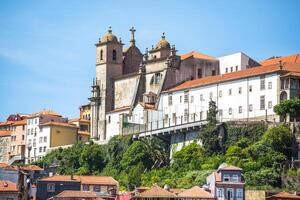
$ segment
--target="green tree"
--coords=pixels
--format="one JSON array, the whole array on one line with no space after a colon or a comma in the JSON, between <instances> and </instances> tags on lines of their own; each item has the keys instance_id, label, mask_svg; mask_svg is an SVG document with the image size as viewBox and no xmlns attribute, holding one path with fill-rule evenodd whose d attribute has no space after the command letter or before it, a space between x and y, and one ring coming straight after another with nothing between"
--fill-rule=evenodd
<instances>
[{"instance_id":1,"label":"green tree","mask_svg":"<svg viewBox=\"0 0 300 200\"><path fill-rule=\"evenodd\" d=\"M208 112L207 116L207 120L209 124L216 124L217 122L217 115L218 111L217 109L216 102L211 100L210 99Z\"/></svg>"},{"instance_id":2,"label":"green tree","mask_svg":"<svg viewBox=\"0 0 300 200\"><path fill-rule=\"evenodd\" d=\"M288 114L292 117L300 118L300 99L298 98L293 98L291 99L290 99L283 101L280 103L274 106L274 111L277 115L281 116L286 122L287 113Z\"/></svg>"}]
</instances>

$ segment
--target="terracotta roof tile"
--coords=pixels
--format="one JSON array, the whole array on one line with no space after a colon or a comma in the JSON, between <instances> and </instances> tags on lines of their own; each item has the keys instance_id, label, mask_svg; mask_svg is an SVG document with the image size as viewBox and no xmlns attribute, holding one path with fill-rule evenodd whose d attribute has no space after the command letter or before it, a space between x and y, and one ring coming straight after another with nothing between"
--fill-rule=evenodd
<instances>
[{"instance_id":1,"label":"terracotta roof tile","mask_svg":"<svg viewBox=\"0 0 300 200\"><path fill-rule=\"evenodd\" d=\"M169 92L191 88L206 85L212 84L229 81L254 76L277 72L281 71L285 73L294 72L300 72L300 63L282 63L282 69L280 69L279 64L275 64L266 66L261 66L250 68L243 70L230 73L222 74L224 75L210 76L185 82L176 86L165 91L163 92Z\"/></svg>"},{"instance_id":2,"label":"terracotta roof tile","mask_svg":"<svg viewBox=\"0 0 300 200\"><path fill-rule=\"evenodd\" d=\"M210 193L206 191L198 186L195 186L182 192L178 194L178 197L192 199L198 199L203 198L210 199L214 199L213 195Z\"/></svg>"},{"instance_id":3,"label":"terracotta roof tile","mask_svg":"<svg viewBox=\"0 0 300 200\"><path fill-rule=\"evenodd\" d=\"M10 131L4 130L0 130L0 137L4 137L9 136L13 133Z\"/></svg>"},{"instance_id":4,"label":"terracotta roof tile","mask_svg":"<svg viewBox=\"0 0 300 200\"><path fill-rule=\"evenodd\" d=\"M13 126L26 125L27 124L27 120L25 119L16 121L12 124Z\"/></svg>"},{"instance_id":5,"label":"terracotta roof tile","mask_svg":"<svg viewBox=\"0 0 300 200\"><path fill-rule=\"evenodd\" d=\"M195 51L191 51L191 52L181 55L181 60L184 60L188 58L192 57L200 59L212 60L216 60L214 57L200 53Z\"/></svg>"},{"instance_id":6,"label":"terracotta roof tile","mask_svg":"<svg viewBox=\"0 0 300 200\"><path fill-rule=\"evenodd\" d=\"M170 191L171 192L177 195L178 194L186 190L187 189L179 188L171 188Z\"/></svg>"},{"instance_id":7,"label":"terracotta roof tile","mask_svg":"<svg viewBox=\"0 0 300 200\"><path fill-rule=\"evenodd\" d=\"M44 110L42 111L30 114L28 118L30 118L42 115L48 115L52 116L63 117L61 115L56 112L49 110Z\"/></svg>"},{"instance_id":8,"label":"terracotta roof tile","mask_svg":"<svg viewBox=\"0 0 300 200\"><path fill-rule=\"evenodd\" d=\"M237 170L242 171L242 169L238 167L234 166L233 166L229 165L231 166L226 166L219 169L220 170Z\"/></svg>"},{"instance_id":9,"label":"terracotta roof tile","mask_svg":"<svg viewBox=\"0 0 300 200\"><path fill-rule=\"evenodd\" d=\"M104 200L102 199L103 198L97 197L96 193L88 191L78 191L66 190L62 192L55 196L55 197L68 198L93 198L99 200Z\"/></svg>"},{"instance_id":10,"label":"terracotta roof tile","mask_svg":"<svg viewBox=\"0 0 300 200\"><path fill-rule=\"evenodd\" d=\"M293 194L286 192L281 192L274 195L271 195L273 196L266 198L269 199L267 198L272 198L287 199L291 199L289 200L294 199L300 199L300 196L295 194Z\"/></svg>"},{"instance_id":11,"label":"terracotta roof tile","mask_svg":"<svg viewBox=\"0 0 300 200\"><path fill-rule=\"evenodd\" d=\"M50 121L52 122L47 122L40 125L41 126L61 126L74 128L78 128L76 125L62 122L54 122Z\"/></svg>"},{"instance_id":12,"label":"terracotta roof tile","mask_svg":"<svg viewBox=\"0 0 300 200\"><path fill-rule=\"evenodd\" d=\"M158 186L154 186L150 188L150 189L140 193L135 196L135 197L142 198L176 198L177 196L171 192L168 191Z\"/></svg>"},{"instance_id":13,"label":"terracotta roof tile","mask_svg":"<svg viewBox=\"0 0 300 200\"><path fill-rule=\"evenodd\" d=\"M25 166L21 167L22 170L29 171L42 171L43 169L36 165L27 165L29 166Z\"/></svg>"},{"instance_id":14,"label":"terracotta roof tile","mask_svg":"<svg viewBox=\"0 0 300 200\"><path fill-rule=\"evenodd\" d=\"M17 185L14 183L10 181L8 181L0 180L0 193L5 192L18 192Z\"/></svg>"},{"instance_id":15,"label":"terracotta roof tile","mask_svg":"<svg viewBox=\"0 0 300 200\"><path fill-rule=\"evenodd\" d=\"M112 185L118 185L118 182L114 179L112 177L106 176L73 176L73 179L71 179L71 176L55 175L56 176L48 177L41 179L41 181L79 181L83 184L95 184Z\"/></svg>"},{"instance_id":16,"label":"terracotta roof tile","mask_svg":"<svg viewBox=\"0 0 300 200\"><path fill-rule=\"evenodd\" d=\"M300 56L299 54L296 54L292 55L281 57L270 58L262 61L258 63L260 63L262 65L270 65L278 63L281 59L282 62L297 63L300 63Z\"/></svg>"}]
</instances>

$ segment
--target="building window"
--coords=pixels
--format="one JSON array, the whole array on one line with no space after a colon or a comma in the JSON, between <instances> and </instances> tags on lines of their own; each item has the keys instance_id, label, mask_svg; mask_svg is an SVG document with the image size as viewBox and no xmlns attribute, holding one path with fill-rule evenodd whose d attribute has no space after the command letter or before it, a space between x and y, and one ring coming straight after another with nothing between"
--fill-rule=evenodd
<instances>
[{"instance_id":1,"label":"building window","mask_svg":"<svg viewBox=\"0 0 300 200\"><path fill-rule=\"evenodd\" d=\"M26 140L25 139L25 135L22 135L22 141Z\"/></svg>"},{"instance_id":2,"label":"building window","mask_svg":"<svg viewBox=\"0 0 300 200\"><path fill-rule=\"evenodd\" d=\"M239 87L238 92L240 94L242 94L242 87Z\"/></svg>"},{"instance_id":3,"label":"building window","mask_svg":"<svg viewBox=\"0 0 300 200\"><path fill-rule=\"evenodd\" d=\"M224 189L222 188L217 188L217 197L219 198L223 198L224 196Z\"/></svg>"},{"instance_id":4,"label":"building window","mask_svg":"<svg viewBox=\"0 0 300 200\"><path fill-rule=\"evenodd\" d=\"M201 111L200 114L200 120L204 119L203 118L203 111Z\"/></svg>"},{"instance_id":5,"label":"building window","mask_svg":"<svg viewBox=\"0 0 300 200\"><path fill-rule=\"evenodd\" d=\"M55 184L53 183L48 183L47 186L47 192L55 192Z\"/></svg>"},{"instance_id":6,"label":"building window","mask_svg":"<svg viewBox=\"0 0 300 200\"><path fill-rule=\"evenodd\" d=\"M37 124L37 118L35 118L34 122L35 120L35 124Z\"/></svg>"},{"instance_id":7,"label":"building window","mask_svg":"<svg viewBox=\"0 0 300 200\"><path fill-rule=\"evenodd\" d=\"M232 178L232 182L238 182L238 175L233 175Z\"/></svg>"},{"instance_id":8,"label":"building window","mask_svg":"<svg viewBox=\"0 0 300 200\"><path fill-rule=\"evenodd\" d=\"M230 67L230 72L233 72L233 67Z\"/></svg>"},{"instance_id":9,"label":"building window","mask_svg":"<svg viewBox=\"0 0 300 200\"><path fill-rule=\"evenodd\" d=\"M111 116L108 116L108 123L111 123Z\"/></svg>"},{"instance_id":10,"label":"building window","mask_svg":"<svg viewBox=\"0 0 300 200\"><path fill-rule=\"evenodd\" d=\"M191 103L195 102L194 101L194 96L191 96Z\"/></svg>"},{"instance_id":11,"label":"building window","mask_svg":"<svg viewBox=\"0 0 300 200\"><path fill-rule=\"evenodd\" d=\"M172 93L168 94L168 105L171 106L172 104Z\"/></svg>"},{"instance_id":12,"label":"building window","mask_svg":"<svg viewBox=\"0 0 300 200\"><path fill-rule=\"evenodd\" d=\"M229 182L230 180L230 176L228 175L223 175L223 182Z\"/></svg>"},{"instance_id":13,"label":"building window","mask_svg":"<svg viewBox=\"0 0 300 200\"><path fill-rule=\"evenodd\" d=\"M101 48L100 53L100 60L103 60L103 50Z\"/></svg>"},{"instance_id":14,"label":"building window","mask_svg":"<svg viewBox=\"0 0 300 200\"><path fill-rule=\"evenodd\" d=\"M219 97L222 97L222 90L220 90L219 93Z\"/></svg>"},{"instance_id":15,"label":"building window","mask_svg":"<svg viewBox=\"0 0 300 200\"><path fill-rule=\"evenodd\" d=\"M82 190L85 191L89 191L89 185L82 185Z\"/></svg>"},{"instance_id":16,"label":"building window","mask_svg":"<svg viewBox=\"0 0 300 200\"><path fill-rule=\"evenodd\" d=\"M200 68L198 68L197 72L197 76L198 78L202 78L202 69Z\"/></svg>"},{"instance_id":17,"label":"building window","mask_svg":"<svg viewBox=\"0 0 300 200\"><path fill-rule=\"evenodd\" d=\"M249 92L252 92L252 85L250 85L249 88Z\"/></svg>"},{"instance_id":18,"label":"building window","mask_svg":"<svg viewBox=\"0 0 300 200\"><path fill-rule=\"evenodd\" d=\"M44 136L44 142L47 142L47 138L48 137Z\"/></svg>"},{"instance_id":19,"label":"building window","mask_svg":"<svg viewBox=\"0 0 300 200\"><path fill-rule=\"evenodd\" d=\"M272 109L272 101L269 101L268 104L268 108L271 109Z\"/></svg>"},{"instance_id":20,"label":"building window","mask_svg":"<svg viewBox=\"0 0 300 200\"><path fill-rule=\"evenodd\" d=\"M180 103L182 103L182 96L180 96Z\"/></svg>"},{"instance_id":21,"label":"building window","mask_svg":"<svg viewBox=\"0 0 300 200\"><path fill-rule=\"evenodd\" d=\"M39 137L39 143L42 143L43 139L43 137Z\"/></svg>"},{"instance_id":22,"label":"building window","mask_svg":"<svg viewBox=\"0 0 300 200\"><path fill-rule=\"evenodd\" d=\"M237 198L243 199L243 189L236 189L236 194Z\"/></svg>"},{"instance_id":23,"label":"building window","mask_svg":"<svg viewBox=\"0 0 300 200\"><path fill-rule=\"evenodd\" d=\"M264 110L265 108L265 96L263 95L264 96L260 96L260 110Z\"/></svg>"},{"instance_id":24,"label":"building window","mask_svg":"<svg viewBox=\"0 0 300 200\"><path fill-rule=\"evenodd\" d=\"M112 58L114 61L117 60L117 54L116 50L113 50L112 53Z\"/></svg>"},{"instance_id":25,"label":"building window","mask_svg":"<svg viewBox=\"0 0 300 200\"><path fill-rule=\"evenodd\" d=\"M265 76L263 75L261 76L260 77L260 90L264 90L265 88Z\"/></svg>"},{"instance_id":26,"label":"building window","mask_svg":"<svg viewBox=\"0 0 300 200\"><path fill-rule=\"evenodd\" d=\"M251 104L249 104L249 112L252 112L253 110L253 105Z\"/></svg>"},{"instance_id":27,"label":"building window","mask_svg":"<svg viewBox=\"0 0 300 200\"><path fill-rule=\"evenodd\" d=\"M201 101L205 100L203 98L203 94L200 94L200 101Z\"/></svg>"},{"instance_id":28,"label":"building window","mask_svg":"<svg viewBox=\"0 0 300 200\"><path fill-rule=\"evenodd\" d=\"M223 115L223 110L221 108L218 112L220 117L224 116Z\"/></svg>"},{"instance_id":29,"label":"building window","mask_svg":"<svg viewBox=\"0 0 300 200\"><path fill-rule=\"evenodd\" d=\"M272 89L272 82L268 82L268 89Z\"/></svg>"},{"instance_id":30,"label":"building window","mask_svg":"<svg viewBox=\"0 0 300 200\"><path fill-rule=\"evenodd\" d=\"M213 97L213 93L211 91L209 94L209 98L212 99Z\"/></svg>"},{"instance_id":31,"label":"building window","mask_svg":"<svg viewBox=\"0 0 300 200\"><path fill-rule=\"evenodd\" d=\"M234 195L233 190L232 188L227 188L226 191L227 200L233 200L234 199Z\"/></svg>"},{"instance_id":32,"label":"building window","mask_svg":"<svg viewBox=\"0 0 300 200\"><path fill-rule=\"evenodd\" d=\"M232 108L229 108L228 113L230 115L232 115Z\"/></svg>"},{"instance_id":33,"label":"building window","mask_svg":"<svg viewBox=\"0 0 300 200\"><path fill-rule=\"evenodd\" d=\"M232 89L230 89L229 88L228 93L229 96L232 95Z\"/></svg>"},{"instance_id":34,"label":"building window","mask_svg":"<svg viewBox=\"0 0 300 200\"><path fill-rule=\"evenodd\" d=\"M189 101L189 91L184 91L184 103L188 103Z\"/></svg>"},{"instance_id":35,"label":"building window","mask_svg":"<svg viewBox=\"0 0 300 200\"><path fill-rule=\"evenodd\" d=\"M239 113L242 113L242 106L239 106L238 110L239 108Z\"/></svg>"},{"instance_id":36,"label":"building window","mask_svg":"<svg viewBox=\"0 0 300 200\"><path fill-rule=\"evenodd\" d=\"M214 70L212 70L212 76L215 76L216 75L216 71Z\"/></svg>"},{"instance_id":37,"label":"building window","mask_svg":"<svg viewBox=\"0 0 300 200\"><path fill-rule=\"evenodd\" d=\"M43 147L43 152L46 152L46 146Z\"/></svg>"},{"instance_id":38,"label":"building window","mask_svg":"<svg viewBox=\"0 0 300 200\"><path fill-rule=\"evenodd\" d=\"M184 109L184 121L187 122L188 120L189 112L188 114L188 109Z\"/></svg>"},{"instance_id":39,"label":"building window","mask_svg":"<svg viewBox=\"0 0 300 200\"><path fill-rule=\"evenodd\" d=\"M226 68L225 71L225 73L228 73L228 68Z\"/></svg>"},{"instance_id":40,"label":"building window","mask_svg":"<svg viewBox=\"0 0 300 200\"><path fill-rule=\"evenodd\" d=\"M176 122L176 113L173 113L172 116L172 121L174 125Z\"/></svg>"},{"instance_id":41,"label":"building window","mask_svg":"<svg viewBox=\"0 0 300 200\"><path fill-rule=\"evenodd\" d=\"M23 132L25 129L25 125L23 125L22 128Z\"/></svg>"},{"instance_id":42,"label":"building window","mask_svg":"<svg viewBox=\"0 0 300 200\"><path fill-rule=\"evenodd\" d=\"M36 139L33 139L33 147L36 147Z\"/></svg>"},{"instance_id":43,"label":"building window","mask_svg":"<svg viewBox=\"0 0 300 200\"><path fill-rule=\"evenodd\" d=\"M39 153L42 153L42 147L39 147Z\"/></svg>"},{"instance_id":44,"label":"building window","mask_svg":"<svg viewBox=\"0 0 300 200\"><path fill-rule=\"evenodd\" d=\"M238 71L238 66L235 66L235 70Z\"/></svg>"},{"instance_id":45,"label":"building window","mask_svg":"<svg viewBox=\"0 0 300 200\"><path fill-rule=\"evenodd\" d=\"M94 185L93 190L95 192L100 192L100 186L98 185Z\"/></svg>"}]
</instances>

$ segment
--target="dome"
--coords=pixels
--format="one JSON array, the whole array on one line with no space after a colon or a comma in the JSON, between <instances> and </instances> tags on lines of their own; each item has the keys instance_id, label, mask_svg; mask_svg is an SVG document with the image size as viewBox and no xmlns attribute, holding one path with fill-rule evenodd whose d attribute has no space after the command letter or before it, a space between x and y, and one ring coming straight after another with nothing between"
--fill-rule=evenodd
<instances>
[{"instance_id":1,"label":"dome","mask_svg":"<svg viewBox=\"0 0 300 200\"><path fill-rule=\"evenodd\" d=\"M156 49L165 48L170 48L170 43L165 39L165 35L164 32L160 40L156 45Z\"/></svg>"},{"instance_id":2,"label":"dome","mask_svg":"<svg viewBox=\"0 0 300 200\"><path fill-rule=\"evenodd\" d=\"M101 43L110 42L118 42L118 41L117 37L113 34L111 29L110 27L108 31L101 39Z\"/></svg>"}]
</instances>

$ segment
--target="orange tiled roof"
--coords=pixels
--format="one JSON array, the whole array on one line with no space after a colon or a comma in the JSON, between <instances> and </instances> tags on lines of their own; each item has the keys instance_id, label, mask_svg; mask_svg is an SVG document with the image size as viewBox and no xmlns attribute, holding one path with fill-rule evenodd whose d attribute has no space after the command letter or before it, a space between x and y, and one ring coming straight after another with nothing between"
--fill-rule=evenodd
<instances>
[{"instance_id":1,"label":"orange tiled roof","mask_svg":"<svg viewBox=\"0 0 300 200\"><path fill-rule=\"evenodd\" d=\"M44 110L42 111L30 114L28 118L35 117L41 115L49 115L53 116L62 117L61 115L56 112L49 110Z\"/></svg>"},{"instance_id":2,"label":"orange tiled roof","mask_svg":"<svg viewBox=\"0 0 300 200\"><path fill-rule=\"evenodd\" d=\"M0 193L5 192L18 192L17 185L14 183L10 181L8 181L0 180Z\"/></svg>"},{"instance_id":3,"label":"orange tiled roof","mask_svg":"<svg viewBox=\"0 0 300 200\"><path fill-rule=\"evenodd\" d=\"M88 191L78 191L66 190L62 192L55 196L55 197L68 198L91 198L99 200L103 200L102 198L98 197L97 197L96 193Z\"/></svg>"},{"instance_id":4,"label":"orange tiled roof","mask_svg":"<svg viewBox=\"0 0 300 200\"><path fill-rule=\"evenodd\" d=\"M231 166L226 166L219 169L220 170L237 170L242 171L242 169L238 167L234 166L233 166L229 165Z\"/></svg>"},{"instance_id":5,"label":"orange tiled roof","mask_svg":"<svg viewBox=\"0 0 300 200\"><path fill-rule=\"evenodd\" d=\"M0 122L0 126L4 126L11 125L15 122L11 121L6 121L4 122Z\"/></svg>"},{"instance_id":6,"label":"orange tiled roof","mask_svg":"<svg viewBox=\"0 0 300 200\"><path fill-rule=\"evenodd\" d=\"M186 190L187 189L179 188L171 188L170 191L171 192L177 195L178 194Z\"/></svg>"},{"instance_id":7,"label":"orange tiled roof","mask_svg":"<svg viewBox=\"0 0 300 200\"><path fill-rule=\"evenodd\" d=\"M43 169L36 165L27 165L29 166L25 166L21 167L22 170L29 171L42 171Z\"/></svg>"},{"instance_id":8,"label":"orange tiled roof","mask_svg":"<svg viewBox=\"0 0 300 200\"><path fill-rule=\"evenodd\" d=\"M271 195L273 196L266 198L269 199L267 198L272 198L287 199L300 199L300 196L295 194L293 194L286 192L281 192L279 193L278 193L274 195Z\"/></svg>"},{"instance_id":9,"label":"orange tiled roof","mask_svg":"<svg viewBox=\"0 0 300 200\"><path fill-rule=\"evenodd\" d=\"M293 54L295 55L291 55L282 57L271 58L264 60L260 62L258 62L262 65L270 65L279 63L279 61L293 63L300 63L300 55L298 54Z\"/></svg>"},{"instance_id":10,"label":"orange tiled roof","mask_svg":"<svg viewBox=\"0 0 300 200\"><path fill-rule=\"evenodd\" d=\"M210 193L206 191L198 186L195 186L182 192L178 194L178 197L192 199L199 199L203 198L208 199L214 199L214 196Z\"/></svg>"},{"instance_id":11,"label":"orange tiled roof","mask_svg":"<svg viewBox=\"0 0 300 200\"><path fill-rule=\"evenodd\" d=\"M12 125L16 126L21 125L26 125L27 124L27 120L26 119L22 119L24 120L15 121Z\"/></svg>"},{"instance_id":12,"label":"orange tiled roof","mask_svg":"<svg viewBox=\"0 0 300 200\"><path fill-rule=\"evenodd\" d=\"M224 75L210 76L185 82L163 92L169 92L191 88L206 85L212 84L229 81L243 78L255 76L264 74L277 72L281 71L286 73L291 72L300 72L300 63L282 63L282 69L280 69L279 64L268 65L266 66L261 66L250 68L243 70L230 73L222 74Z\"/></svg>"},{"instance_id":13,"label":"orange tiled roof","mask_svg":"<svg viewBox=\"0 0 300 200\"><path fill-rule=\"evenodd\" d=\"M191 52L181 55L181 60L184 60L188 58L192 57L200 59L212 60L216 60L214 57L200 53L195 51L191 51Z\"/></svg>"},{"instance_id":14,"label":"orange tiled roof","mask_svg":"<svg viewBox=\"0 0 300 200\"><path fill-rule=\"evenodd\" d=\"M40 125L41 126L61 126L74 128L78 128L76 125L62 122L54 122L50 121L52 122L47 122Z\"/></svg>"},{"instance_id":15,"label":"orange tiled roof","mask_svg":"<svg viewBox=\"0 0 300 200\"><path fill-rule=\"evenodd\" d=\"M130 106L125 106L123 107L117 108L113 110L108 112L109 113L118 112L126 110L129 110L130 108Z\"/></svg>"},{"instance_id":16,"label":"orange tiled roof","mask_svg":"<svg viewBox=\"0 0 300 200\"><path fill-rule=\"evenodd\" d=\"M71 176L61 175L54 175L56 176L48 177L41 179L41 181L79 181L83 184L95 184L112 185L118 185L118 183L116 180L109 176L73 176L73 179L71 179Z\"/></svg>"},{"instance_id":17,"label":"orange tiled roof","mask_svg":"<svg viewBox=\"0 0 300 200\"><path fill-rule=\"evenodd\" d=\"M136 195L136 197L143 198L176 198L177 196L171 192L168 191L156 185L147 190Z\"/></svg>"},{"instance_id":18,"label":"orange tiled roof","mask_svg":"<svg viewBox=\"0 0 300 200\"><path fill-rule=\"evenodd\" d=\"M7 130L0 130L0 137L10 136L12 132Z\"/></svg>"}]
</instances>

